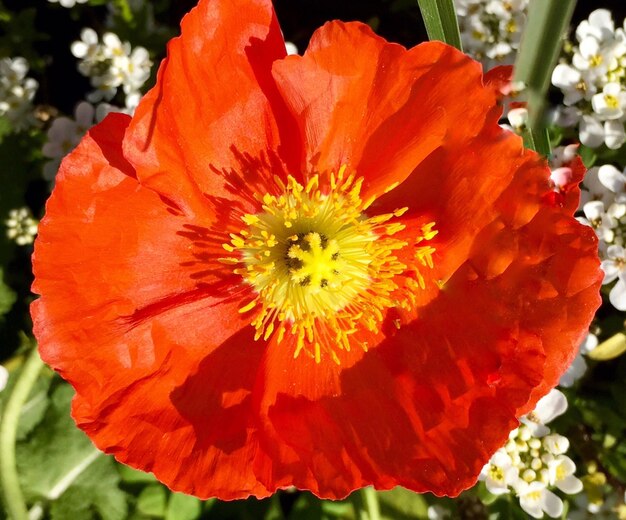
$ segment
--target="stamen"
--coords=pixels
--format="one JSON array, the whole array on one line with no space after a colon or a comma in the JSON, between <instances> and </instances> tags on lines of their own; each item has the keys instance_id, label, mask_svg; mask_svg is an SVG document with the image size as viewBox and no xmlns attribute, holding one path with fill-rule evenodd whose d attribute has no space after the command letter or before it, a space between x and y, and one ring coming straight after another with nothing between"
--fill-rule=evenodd
<instances>
[{"instance_id":1,"label":"stamen","mask_svg":"<svg viewBox=\"0 0 626 520\"><path fill-rule=\"evenodd\" d=\"M398 307L410 308L415 301L414 291L427 286L422 269L434 267L435 247L421 243L432 239L437 233L433 223L425 224L411 240L393 237L406 229L404 223L392 221L402 216L409 208L400 208L390 213L369 217L364 213L374 199L363 202L360 197L363 180L352 174L346 175L346 165L331 174L325 187L317 174L302 185L290 175L285 182L275 176L278 196L268 193L257 195L262 211L242 216L243 228L237 233L231 234L229 243L223 244L224 250L237 255L219 259L223 263L229 265L254 289L255 298L239 309L239 313L255 312L252 323L256 330L255 338L267 341L272 337L280 344L288 332L294 337L294 358L304 351L318 363L326 356L339 364L338 350L350 350L353 336L360 330L378 334L387 309ZM408 254L409 266L399 260L395 252L407 247L414 248L414 262ZM365 340L358 343L366 352L368 345ZM407 277L403 283L398 283L398 276ZM394 325L400 329L400 321L394 320Z\"/></svg>"}]
</instances>

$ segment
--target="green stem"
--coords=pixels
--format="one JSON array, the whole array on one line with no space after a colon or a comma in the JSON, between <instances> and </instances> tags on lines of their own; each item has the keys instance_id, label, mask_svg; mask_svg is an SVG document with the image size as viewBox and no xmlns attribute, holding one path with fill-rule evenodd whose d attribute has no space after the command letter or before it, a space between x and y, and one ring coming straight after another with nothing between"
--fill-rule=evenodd
<instances>
[{"instance_id":1,"label":"green stem","mask_svg":"<svg viewBox=\"0 0 626 520\"><path fill-rule=\"evenodd\" d=\"M418 4L422 15L426 30L430 40L439 40L462 50L459 28L453 0L418 0Z\"/></svg>"},{"instance_id":2,"label":"green stem","mask_svg":"<svg viewBox=\"0 0 626 520\"><path fill-rule=\"evenodd\" d=\"M115 5L119 8L120 12L122 18L127 24L132 25L134 24L133 14L129 4L127 0L115 0Z\"/></svg>"},{"instance_id":3,"label":"green stem","mask_svg":"<svg viewBox=\"0 0 626 520\"><path fill-rule=\"evenodd\" d=\"M370 486L361 489L361 494L364 506L364 510L367 514L367 518L370 520L381 520L380 507L377 494L374 488ZM364 519L366 515L361 515L361 518Z\"/></svg>"},{"instance_id":4,"label":"green stem","mask_svg":"<svg viewBox=\"0 0 626 520\"><path fill-rule=\"evenodd\" d=\"M0 426L0 480L9 517L13 520L28 520L28 513L20 485L16 467L15 448L16 434L21 410L44 364L39 355L37 349L33 348L25 363L12 391L8 398Z\"/></svg>"},{"instance_id":5,"label":"green stem","mask_svg":"<svg viewBox=\"0 0 626 520\"><path fill-rule=\"evenodd\" d=\"M532 135L532 148L540 153L546 155L550 153L550 143L545 127L543 113L552 73L556 65L565 35L577 0L532 0L529 7L528 20L522 39L514 70L514 80L523 82L526 87L525 91L528 103L529 119L527 132Z\"/></svg>"}]
</instances>

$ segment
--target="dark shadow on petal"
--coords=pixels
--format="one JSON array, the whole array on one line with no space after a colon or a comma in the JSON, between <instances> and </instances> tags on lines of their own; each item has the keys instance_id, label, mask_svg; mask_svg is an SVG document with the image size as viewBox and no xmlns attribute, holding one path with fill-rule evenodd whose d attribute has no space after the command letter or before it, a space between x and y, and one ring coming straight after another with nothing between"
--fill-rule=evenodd
<instances>
[{"instance_id":1,"label":"dark shadow on petal","mask_svg":"<svg viewBox=\"0 0 626 520\"><path fill-rule=\"evenodd\" d=\"M216 448L226 453L231 453L249 442L249 435L255 424L252 407L252 391L266 347L263 341L254 341L254 329L250 326L239 331L218 347L201 362L196 373L192 375L180 386L172 391L171 400L173 405L185 420L194 426L196 449L201 452L210 448Z\"/></svg>"}]
</instances>

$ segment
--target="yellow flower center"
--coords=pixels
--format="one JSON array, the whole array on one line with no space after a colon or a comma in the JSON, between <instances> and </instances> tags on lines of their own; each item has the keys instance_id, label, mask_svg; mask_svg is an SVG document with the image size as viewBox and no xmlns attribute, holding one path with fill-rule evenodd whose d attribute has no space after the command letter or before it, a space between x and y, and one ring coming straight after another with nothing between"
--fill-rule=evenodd
<instances>
[{"instance_id":1,"label":"yellow flower center","mask_svg":"<svg viewBox=\"0 0 626 520\"><path fill-rule=\"evenodd\" d=\"M493 481L498 482L503 482L504 480L504 474L503 470L499 467L494 465L491 465L488 471L489 472L489 476Z\"/></svg>"},{"instance_id":2,"label":"yellow flower center","mask_svg":"<svg viewBox=\"0 0 626 520\"><path fill-rule=\"evenodd\" d=\"M599 66L603 63L603 59L602 55L593 55L595 56L591 56L589 60L589 64L593 67L595 67Z\"/></svg>"},{"instance_id":3,"label":"yellow flower center","mask_svg":"<svg viewBox=\"0 0 626 520\"><path fill-rule=\"evenodd\" d=\"M404 224L394 221L409 209L401 208L387 214L367 217L364 212L374 200L361 201L360 194L363 179L345 175L343 166L336 174L331 174L328 185L321 187L319 175L313 176L305 186L289 176L286 184L276 177L278 195L268 193L257 197L262 204L260 212L241 216L243 227L222 247L235 256L220 259L223 263L230 264L254 290L254 298L240 309L241 313L255 312L251 322L256 330L255 339L269 339L275 332L279 344L288 332L296 336L295 358L302 350L319 362L323 352L339 364L336 349L350 350L350 337L362 329L377 334L386 309L397 307L409 308L415 299L414 292L426 284L417 267L404 265L393 252L409 246L415 247L414 259L423 267L432 268L433 246L416 246L418 242L431 240L436 234L433 223L422 226L411 240L399 239L392 236L405 229ZM400 289L395 279L403 274L407 278ZM367 341L360 340L359 346L367 351Z\"/></svg>"},{"instance_id":4,"label":"yellow flower center","mask_svg":"<svg viewBox=\"0 0 626 520\"><path fill-rule=\"evenodd\" d=\"M613 95L607 94L604 95L605 102L608 107L612 109L616 109L619 108L619 101L617 97Z\"/></svg>"}]
</instances>

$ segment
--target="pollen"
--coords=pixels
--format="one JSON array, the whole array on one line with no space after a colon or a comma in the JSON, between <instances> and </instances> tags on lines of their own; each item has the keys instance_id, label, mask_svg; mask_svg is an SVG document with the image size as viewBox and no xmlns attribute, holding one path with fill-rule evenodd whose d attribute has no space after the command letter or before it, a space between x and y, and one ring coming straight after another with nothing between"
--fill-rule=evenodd
<instances>
[{"instance_id":1,"label":"pollen","mask_svg":"<svg viewBox=\"0 0 626 520\"><path fill-rule=\"evenodd\" d=\"M619 101L617 97L613 95L607 94L604 95L605 102L607 106L608 107L612 109L618 109L619 107Z\"/></svg>"},{"instance_id":2,"label":"pollen","mask_svg":"<svg viewBox=\"0 0 626 520\"><path fill-rule=\"evenodd\" d=\"M275 177L276 192L256 195L260 208L258 213L241 215L241 229L222 247L233 256L220 259L222 263L233 266L234 271L253 289L254 299L243 302L239 312L244 315L250 313L256 340L268 340L274 336L278 344L291 336L295 358L303 352L319 363L324 357L340 363L339 350L348 351L355 345L367 351L367 336L379 334L386 311L395 307L410 308L416 299L414 293L425 286L424 271L432 269L435 249L430 243L437 233L434 222L423 225L413 233L408 233L400 218L409 208L399 208L389 213L368 216L366 211L372 201L363 201L360 197L363 179L346 173L346 166L325 177L323 184L319 175L314 175L303 185L290 175L285 182Z\"/></svg>"}]
</instances>

